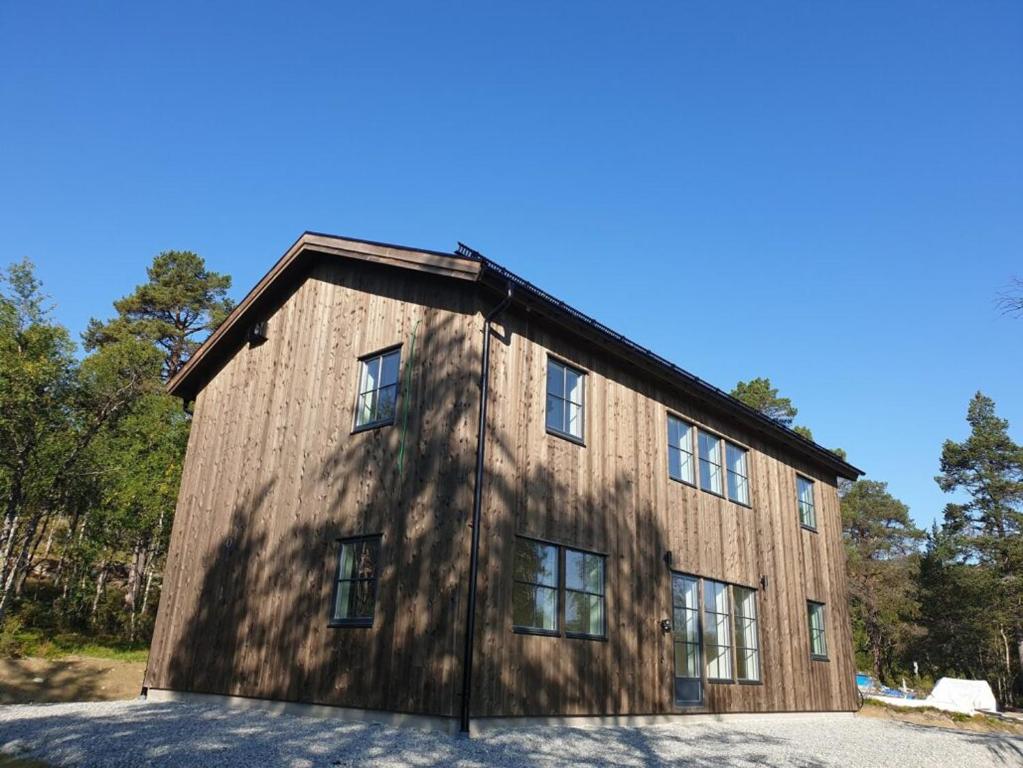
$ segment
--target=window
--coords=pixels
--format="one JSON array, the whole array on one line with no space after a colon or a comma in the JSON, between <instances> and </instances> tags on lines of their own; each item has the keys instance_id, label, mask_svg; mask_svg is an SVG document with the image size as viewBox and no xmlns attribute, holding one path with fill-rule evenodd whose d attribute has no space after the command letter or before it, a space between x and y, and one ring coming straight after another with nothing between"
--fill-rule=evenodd
<instances>
[{"instance_id":1,"label":"window","mask_svg":"<svg viewBox=\"0 0 1023 768\"><path fill-rule=\"evenodd\" d=\"M331 625L371 626L373 618L375 600L380 536L373 536L341 540L331 619Z\"/></svg>"},{"instance_id":2,"label":"window","mask_svg":"<svg viewBox=\"0 0 1023 768\"><path fill-rule=\"evenodd\" d=\"M825 629L824 604L812 601L807 601L810 641L811 659L827 660L826 627Z\"/></svg>"},{"instance_id":3,"label":"window","mask_svg":"<svg viewBox=\"0 0 1023 768\"><path fill-rule=\"evenodd\" d=\"M566 598L565 617L565 629L568 634L601 637L605 636L604 619L604 583L604 557L576 550L565 549L565 594Z\"/></svg>"},{"instance_id":4,"label":"window","mask_svg":"<svg viewBox=\"0 0 1023 768\"><path fill-rule=\"evenodd\" d=\"M668 453L669 475L673 479L695 485L693 453L693 428L688 424L669 414L667 419L668 433Z\"/></svg>"},{"instance_id":5,"label":"window","mask_svg":"<svg viewBox=\"0 0 1023 768\"><path fill-rule=\"evenodd\" d=\"M721 441L718 437L700 430L698 435L700 472L700 487L704 490L723 496L722 483L722 476Z\"/></svg>"},{"instance_id":6,"label":"window","mask_svg":"<svg viewBox=\"0 0 1023 768\"><path fill-rule=\"evenodd\" d=\"M726 456L728 499L749 506L749 487L747 467L747 450L738 446L726 441Z\"/></svg>"},{"instance_id":7,"label":"window","mask_svg":"<svg viewBox=\"0 0 1023 768\"><path fill-rule=\"evenodd\" d=\"M516 541L512 594L513 628L518 632L559 635L563 625L565 637L606 637L605 582L605 556L526 538L520 536Z\"/></svg>"},{"instance_id":8,"label":"window","mask_svg":"<svg viewBox=\"0 0 1023 768\"><path fill-rule=\"evenodd\" d=\"M701 644L699 624L699 582L697 578L672 573L673 612L672 624L675 673L675 698L677 704L689 704L702 702Z\"/></svg>"},{"instance_id":9,"label":"window","mask_svg":"<svg viewBox=\"0 0 1023 768\"><path fill-rule=\"evenodd\" d=\"M549 357L547 379L546 424L548 430L563 436L579 441L583 439L583 424L584 382L585 374Z\"/></svg>"},{"instance_id":10,"label":"window","mask_svg":"<svg viewBox=\"0 0 1023 768\"><path fill-rule=\"evenodd\" d=\"M400 362L400 348L391 351L361 359L358 395L356 410L356 429L380 426L393 423L396 411Z\"/></svg>"},{"instance_id":11,"label":"window","mask_svg":"<svg viewBox=\"0 0 1023 768\"><path fill-rule=\"evenodd\" d=\"M735 633L736 676L739 681L756 682L760 680L759 669L759 653L757 623L756 591L745 587L732 586Z\"/></svg>"},{"instance_id":12,"label":"window","mask_svg":"<svg viewBox=\"0 0 1023 768\"><path fill-rule=\"evenodd\" d=\"M804 526L812 529L816 529L816 521L814 501L814 482L800 475L797 475L797 499L799 510L799 515L800 523Z\"/></svg>"},{"instance_id":13,"label":"window","mask_svg":"<svg viewBox=\"0 0 1023 768\"><path fill-rule=\"evenodd\" d=\"M728 602L728 586L723 583L704 579L704 644L706 652L707 677L711 680L732 680L730 613Z\"/></svg>"},{"instance_id":14,"label":"window","mask_svg":"<svg viewBox=\"0 0 1023 768\"><path fill-rule=\"evenodd\" d=\"M559 585L558 550L556 546L525 539L517 539L514 564L513 609L513 624L519 629L541 632L558 633L558 589Z\"/></svg>"}]
</instances>

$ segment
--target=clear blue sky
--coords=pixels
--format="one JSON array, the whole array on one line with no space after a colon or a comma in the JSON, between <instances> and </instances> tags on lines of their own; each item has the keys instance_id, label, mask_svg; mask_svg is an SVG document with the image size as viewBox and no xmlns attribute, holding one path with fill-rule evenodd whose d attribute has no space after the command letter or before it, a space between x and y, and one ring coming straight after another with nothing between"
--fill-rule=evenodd
<instances>
[{"instance_id":1,"label":"clear blue sky","mask_svg":"<svg viewBox=\"0 0 1023 768\"><path fill-rule=\"evenodd\" d=\"M993 299L1023 267L1023 6L1018 2L857 2L501 3L282 3L276 7L211 3L2 3L0 15L0 262L31 256L57 304L56 316L76 333L144 278L144 266L161 249L192 249L235 278L234 296L241 297L303 229L317 230L448 250L459 239L726 390L741 378L768 375L800 408L799 420L906 501L919 523L928 524L947 501L933 483L942 439L964 437L966 402L978 388L991 395L1023 440L1023 321L1000 316Z\"/></svg>"}]
</instances>

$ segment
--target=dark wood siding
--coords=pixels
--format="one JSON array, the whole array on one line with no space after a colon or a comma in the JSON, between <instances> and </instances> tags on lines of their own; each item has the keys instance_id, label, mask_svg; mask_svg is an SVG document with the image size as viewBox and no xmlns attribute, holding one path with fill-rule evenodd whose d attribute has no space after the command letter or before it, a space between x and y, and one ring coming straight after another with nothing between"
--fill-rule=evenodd
<instances>
[{"instance_id":1,"label":"dark wood siding","mask_svg":"<svg viewBox=\"0 0 1023 768\"><path fill-rule=\"evenodd\" d=\"M673 665L671 636L660 631L660 620L671 617L670 571L663 557L671 550L674 570L757 588L763 684L707 684L704 711L733 712L856 709L856 704L836 480L733 426L726 416L708 412L612 362L604 352L586 347L534 319L512 313L494 350L481 572L478 687L473 709L476 716L536 715L647 714L675 712L672 689ZM517 533L607 553L607 642L515 634L511 628L511 562ZM668 478L666 420L668 410L748 447L751 507L741 506ZM583 447L545 431L545 378L548 353L586 370L586 430ZM826 602L831 661L810 660L805 600ZM816 480L818 533L799 527L795 481L796 470Z\"/></svg>"},{"instance_id":2,"label":"dark wood siding","mask_svg":"<svg viewBox=\"0 0 1023 768\"><path fill-rule=\"evenodd\" d=\"M451 280L402 270L336 260L322 263L269 316L269 339L261 346L240 348L198 396L147 677L149 687L446 715L454 714L465 606L463 594L476 422L480 323L474 292ZM339 536L382 533L378 598L373 628L327 628ZM403 373L415 331L415 352L405 437L403 397L396 425L352 434L359 356L401 342ZM398 458L404 439L404 466L399 475Z\"/></svg>"},{"instance_id":3,"label":"dark wood siding","mask_svg":"<svg viewBox=\"0 0 1023 768\"><path fill-rule=\"evenodd\" d=\"M497 300L479 301L471 282L336 258L322 260L269 311L269 340L231 354L198 396L146 682L151 687L442 715L458 713L482 325L480 312ZM758 589L762 685L707 684L706 712L852 710L856 704L836 478L744 430L724 413L712 412L533 316L514 311L498 324L493 350L473 711L475 716L673 713L671 639L658 625L671 615L669 549L675 570ZM517 533L607 554L607 641L516 635L511 628L512 554ZM668 410L748 447L751 507L740 506L667 478L666 414ZM382 533L377 609L370 629L327 628L339 537ZM403 372L416 335L406 431L403 396L396 425L352 434L359 356L401 343ZM548 434L545 429L546 356L550 352L587 372L585 446ZM805 600L825 602L830 662L810 661ZM796 504L796 471L815 479L818 533L801 529Z\"/></svg>"}]
</instances>

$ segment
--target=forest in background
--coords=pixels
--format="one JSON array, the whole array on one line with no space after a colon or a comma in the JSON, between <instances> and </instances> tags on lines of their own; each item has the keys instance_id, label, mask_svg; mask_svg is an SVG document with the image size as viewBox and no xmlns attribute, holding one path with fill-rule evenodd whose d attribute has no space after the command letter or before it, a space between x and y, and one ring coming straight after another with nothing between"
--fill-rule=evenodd
<instances>
[{"instance_id":1,"label":"forest in background","mask_svg":"<svg viewBox=\"0 0 1023 768\"><path fill-rule=\"evenodd\" d=\"M147 281L114 303L111 318L90 321L78 348L67 329L51 319L51 304L27 260L4 269L0 286L0 542L0 656L89 647L146 651L152 630L191 418L185 406L164 391L164 385L230 310L230 277L208 270L202 257L188 251L159 253L147 270ZM967 406L968 438L935 446L938 486L958 499L944 508L942 522L923 532L912 523L908 508L877 479L843 482L840 489L857 665L888 684L924 687L941 676L987 679L1003 705L1023 705L1023 448L1012 440L990 397L978 392ZM730 394L812 440L810 428L794 424L798 409L763 377L738 383ZM1023 284L1001 301L1004 311L1023 314Z\"/></svg>"}]
</instances>

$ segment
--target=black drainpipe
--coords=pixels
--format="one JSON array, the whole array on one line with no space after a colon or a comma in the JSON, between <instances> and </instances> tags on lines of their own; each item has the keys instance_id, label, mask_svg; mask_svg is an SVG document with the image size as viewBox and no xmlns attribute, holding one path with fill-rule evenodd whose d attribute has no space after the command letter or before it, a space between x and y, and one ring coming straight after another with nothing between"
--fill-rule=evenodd
<instances>
[{"instance_id":1,"label":"black drainpipe","mask_svg":"<svg viewBox=\"0 0 1023 768\"><path fill-rule=\"evenodd\" d=\"M477 443L475 481L472 514L472 532L470 558L469 589L463 659L463 668L460 731L468 735L470 724L470 698L472 681L479 547L485 445L486 423L489 377L489 366L491 331L491 322L511 303L513 288L509 282L506 297L484 317L484 334L480 381L480 401Z\"/></svg>"}]
</instances>

